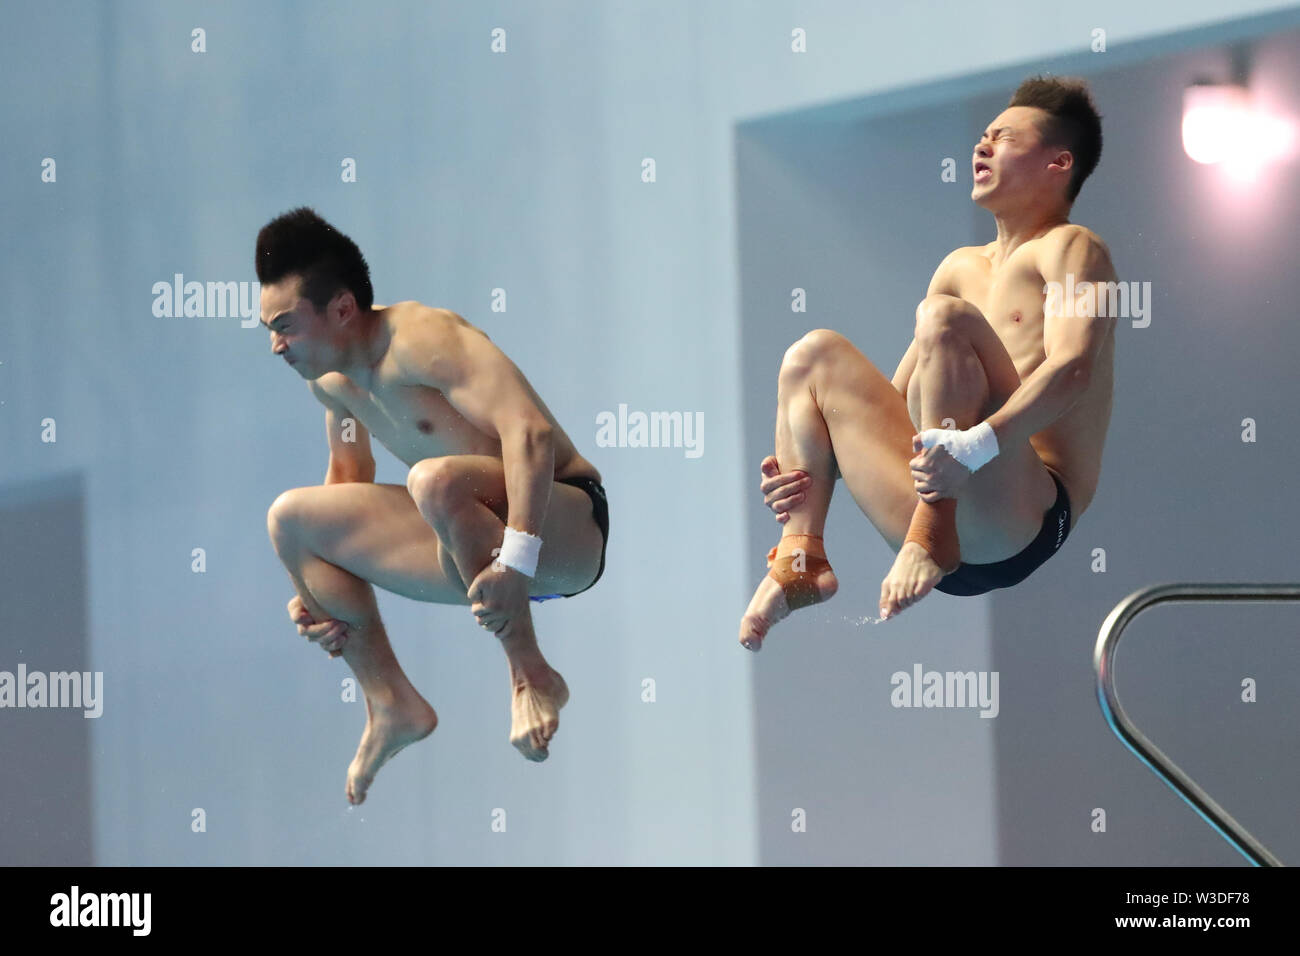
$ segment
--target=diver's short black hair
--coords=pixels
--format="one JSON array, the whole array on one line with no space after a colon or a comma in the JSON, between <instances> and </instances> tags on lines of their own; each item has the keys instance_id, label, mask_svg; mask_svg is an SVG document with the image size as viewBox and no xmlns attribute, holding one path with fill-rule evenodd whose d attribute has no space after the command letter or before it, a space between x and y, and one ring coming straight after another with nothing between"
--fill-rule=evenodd
<instances>
[{"instance_id":1,"label":"diver's short black hair","mask_svg":"<svg viewBox=\"0 0 1300 956\"><path fill-rule=\"evenodd\" d=\"M1066 198L1073 203L1085 181L1098 164L1102 149L1101 117L1096 109L1086 81L1077 77L1056 77L1039 74L1023 81L1011 97L1008 107L1025 106L1043 109L1050 115L1038 126L1043 142L1048 145L1062 147L1070 151L1075 159L1067 189Z\"/></svg>"},{"instance_id":2,"label":"diver's short black hair","mask_svg":"<svg viewBox=\"0 0 1300 956\"><path fill-rule=\"evenodd\" d=\"M298 207L273 219L260 230L256 241L255 265L258 282L271 285L295 274L302 278L301 294L319 311L323 311L333 297L343 289L350 290L362 312L369 312L373 303L373 292L367 263L356 244L328 223L309 207Z\"/></svg>"}]
</instances>

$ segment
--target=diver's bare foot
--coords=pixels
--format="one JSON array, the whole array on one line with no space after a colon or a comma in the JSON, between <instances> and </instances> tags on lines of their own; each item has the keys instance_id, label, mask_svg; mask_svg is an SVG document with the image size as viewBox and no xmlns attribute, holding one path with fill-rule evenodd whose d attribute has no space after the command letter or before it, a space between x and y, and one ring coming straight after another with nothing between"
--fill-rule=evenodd
<instances>
[{"instance_id":1,"label":"diver's bare foot","mask_svg":"<svg viewBox=\"0 0 1300 956\"><path fill-rule=\"evenodd\" d=\"M765 576L760 582L742 619L740 627L739 640L744 647L756 652L761 650L762 643L770 627L786 617L790 612L784 591L779 583L770 576ZM838 580L828 567L818 575L815 583L818 595L816 604L830 599L838 590Z\"/></svg>"},{"instance_id":2,"label":"diver's bare foot","mask_svg":"<svg viewBox=\"0 0 1300 956\"><path fill-rule=\"evenodd\" d=\"M376 774L384 764L406 746L429 735L437 726L437 716L433 708L412 688L408 694L391 703L374 704L366 697L368 719L356 754L348 770L346 792L349 803L356 805L363 802Z\"/></svg>"},{"instance_id":3,"label":"diver's bare foot","mask_svg":"<svg viewBox=\"0 0 1300 956\"><path fill-rule=\"evenodd\" d=\"M559 673L543 663L540 667L514 669L512 675L511 729L510 741L526 759L536 762L544 761L549 756L548 745L558 727L560 709L568 702L569 692L565 681Z\"/></svg>"},{"instance_id":4,"label":"diver's bare foot","mask_svg":"<svg viewBox=\"0 0 1300 956\"><path fill-rule=\"evenodd\" d=\"M892 617L921 600L944 576L943 571L919 543L909 541L904 543L881 586L880 605L882 620Z\"/></svg>"}]
</instances>

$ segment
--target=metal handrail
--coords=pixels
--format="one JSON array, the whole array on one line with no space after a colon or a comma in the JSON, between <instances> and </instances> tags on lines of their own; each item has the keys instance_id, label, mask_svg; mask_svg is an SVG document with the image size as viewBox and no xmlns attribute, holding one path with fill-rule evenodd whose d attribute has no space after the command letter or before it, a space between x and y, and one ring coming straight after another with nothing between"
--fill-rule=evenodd
<instances>
[{"instance_id":1,"label":"metal handrail","mask_svg":"<svg viewBox=\"0 0 1300 956\"><path fill-rule=\"evenodd\" d=\"M1104 716L1113 731L1143 762L1196 810L1201 817L1254 865L1280 866L1284 865L1143 734L1136 727L1120 705L1114 685L1114 658L1122 631L1139 612L1158 604L1169 602L1181 603L1203 601L1300 601L1300 584L1185 583L1155 585L1135 592L1117 604L1102 624L1094 652L1098 699Z\"/></svg>"}]
</instances>

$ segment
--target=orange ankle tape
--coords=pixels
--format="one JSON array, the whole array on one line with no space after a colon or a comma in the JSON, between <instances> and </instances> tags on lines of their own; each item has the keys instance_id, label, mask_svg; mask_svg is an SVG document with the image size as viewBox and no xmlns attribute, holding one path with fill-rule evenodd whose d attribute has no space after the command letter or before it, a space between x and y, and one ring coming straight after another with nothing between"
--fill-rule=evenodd
<instances>
[{"instance_id":1,"label":"orange ankle tape","mask_svg":"<svg viewBox=\"0 0 1300 956\"><path fill-rule=\"evenodd\" d=\"M960 548L955 523L956 499L946 498L932 504L919 499L904 541L919 544L939 566L945 574L953 573L960 564Z\"/></svg>"},{"instance_id":2,"label":"orange ankle tape","mask_svg":"<svg viewBox=\"0 0 1300 956\"><path fill-rule=\"evenodd\" d=\"M822 537L808 534L789 534L782 537L780 543L769 551L767 558L769 569L768 575L781 586L786 598L787 605L792 611L821 601L816 582L819 575L831 568L825 555ZM803 570L795 570L796 565Z\"/></svg>"}]
</instances>

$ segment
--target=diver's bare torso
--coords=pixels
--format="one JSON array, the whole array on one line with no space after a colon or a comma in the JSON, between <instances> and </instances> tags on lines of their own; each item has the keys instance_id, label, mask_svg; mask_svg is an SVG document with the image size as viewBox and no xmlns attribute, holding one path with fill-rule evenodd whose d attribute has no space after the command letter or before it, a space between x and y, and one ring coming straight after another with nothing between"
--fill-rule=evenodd
<instances>
[{"instance_id":1,"label":"diver's bare torso","mask_svg":"<svg viewBox=\"0 0 1300 956\"><path fill-rule=\"evenodd\" d=\"M386 347L368 382L359 384L340 372L326 372L312 383L356 418L376 440L409 467L426 458L454 455L484 455L501 459L500 442L465 419L438 389L413 381L403 372L401 356L412 348L416 337L425 338L427 329L416 329L413 323L455 323L473 330L471 334L485 334L452 313L411 301L374 307L376 321L383 323ZM529 387L530 395L553 429L556 480L586 475L600 482L600 475L591 463L581 456L540 397Z\"/></svg>"},{"instance_id":2,"label":"diver's bare torso","mask_svg":"<svg viewBox=\"0 0 1300 956\"><path fill-rule=\"evenodd\" d=\"M956 263L951 277L957 295L979 308L1004 345L1023 382L1046 358L1043 340L1044 310L1044 279L1036 265L1042 244L1063 241L1065 225L1020 245L1000 267L992 263L996 244L966 247ZM1112 329L1096 359L1087 390L1067 413L1029 439L1044 464L1059 475L1070 499L1072 527L1092 501L1098 485L1103 449L1112 408L1114 336Z\"/></svg>"}]
</instances>

